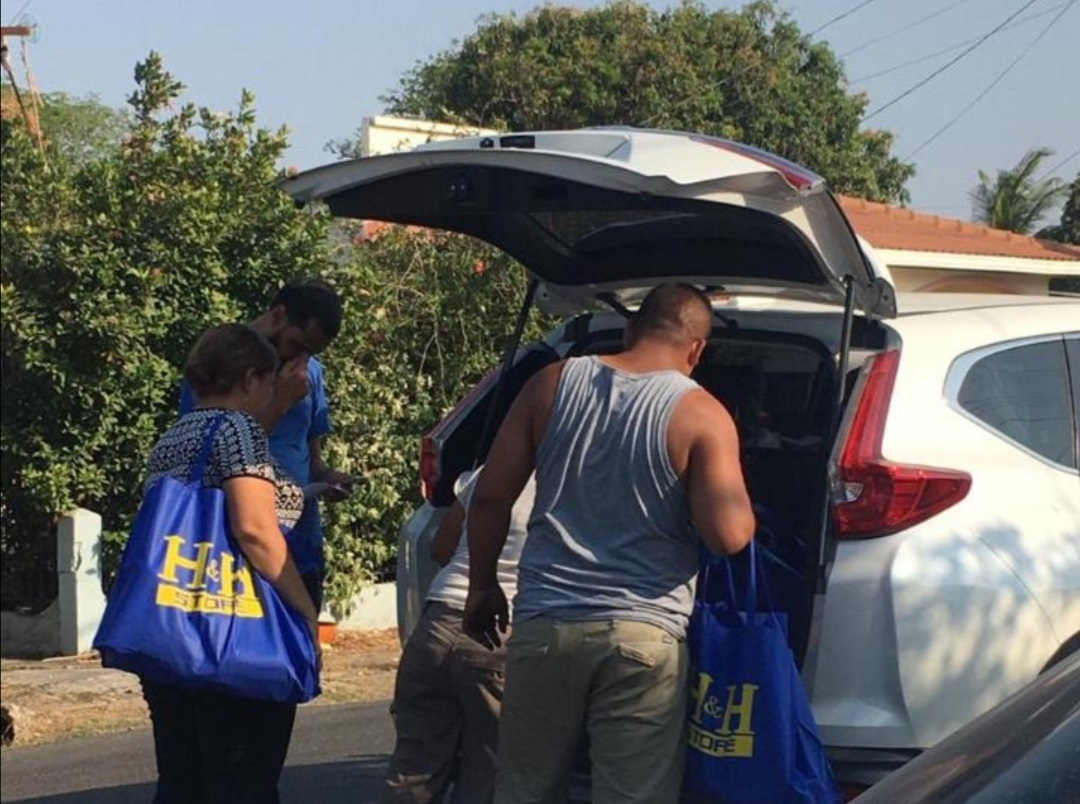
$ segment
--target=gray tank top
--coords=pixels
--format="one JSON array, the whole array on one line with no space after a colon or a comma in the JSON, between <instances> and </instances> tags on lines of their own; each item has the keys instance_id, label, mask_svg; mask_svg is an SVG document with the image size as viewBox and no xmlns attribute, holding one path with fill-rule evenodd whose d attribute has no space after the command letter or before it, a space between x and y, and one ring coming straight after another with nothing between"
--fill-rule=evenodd
<instances>
[{"instance_id":1,"label":"gray tank top","mask_svg":"<svg viewBox=\"0 0 1080 804\"><path fill-rule=\"evenodd\" d=\"M698 561L698 538L691 522L685 492L669 461L667 431L672 411L683 394L699 385L676 371L633 373L613 369L594 356L569 359L563 368L549 422L536 455L536 499L519 568L519 585L514 607L516 621L543 615L562 620L636 620L654 624L682 639L691 612Z\"/></svg>"}]
</instances>

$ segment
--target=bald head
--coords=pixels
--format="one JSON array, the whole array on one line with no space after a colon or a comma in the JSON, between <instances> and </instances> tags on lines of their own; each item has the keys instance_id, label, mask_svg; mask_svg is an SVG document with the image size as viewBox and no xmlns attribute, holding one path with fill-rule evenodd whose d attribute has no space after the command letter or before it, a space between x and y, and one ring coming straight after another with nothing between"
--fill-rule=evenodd
<instances>
[{"instance_id":1,"label":"bald head","mask_svg":"<svg viewBox=\"0 0 1080 804\"><path fill-rule=\"evenodd\" d=\"M656 286L645 298L641 306L627 325L627 343L630 348L644 338L664 341L679 346L688 345L695 341L708 340L712 326L712 308L707 296L700 290L688 284L679 283Z\"/></svg>"}]
</instances>

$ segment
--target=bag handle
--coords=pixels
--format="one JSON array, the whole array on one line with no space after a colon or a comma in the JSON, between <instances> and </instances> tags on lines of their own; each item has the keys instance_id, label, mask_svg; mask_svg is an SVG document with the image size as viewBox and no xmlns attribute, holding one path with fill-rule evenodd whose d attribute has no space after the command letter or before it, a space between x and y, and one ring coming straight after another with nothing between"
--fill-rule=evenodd
<instances>
[{"instance_id":1,"label":"bag handle","mask_svg":"<svg viewBox=\"0 0 1080 804\"><path fill-rule=\"evenodd\" d=\"M730 556L724 557L723 562L725 573L724 595L726 603L730 611L745 611L752 621L758 613L758 586L760 578L761 591L766 603L766 611L776 620L776 615L767 581L767 574L764 570L761 555L757 549L753 538L748 544L748 567L745 603L741 608L737 602L737 591ZM712 563L706 552L706 556L701 574L701 583L703 591L708 589ZM708 603L707 592L701 593Z\"/></svg>"},{"instance_id":2,"label":"bag handle","mask_svg":"<svg viewBox=\"0 0 1080 804\"><path fill-rule=\"evenodd\" d=\"M191 484L201 483L212 452L213 445L218 431L225 418L226 413L222 412L211 421L207 428L189 480Z\"/></svg>"},{"instance_id":3,"label":"bag handle","mask_svg":"<svg viewBox=\"0 0 1080 804\"><path fill-rule=\"evenodd\" d=\"M747 611L752 616L757 614L757 557L753 539L748 543L749 557L749 564L746 605L742 607L738 605L736 594L734 577L731 566L731 556L726 556L722 558L725 574L725 583L723 588L725 601L731 611ZM704 561L702 561L701 584L703 598L708 602L709 579L713 562L711 555L707 550L703 548Z\"/></svg>"},{"instance_id":4,"label":"bag handle","mask_svg":"<svg viewBox=\"0 0 1080 804\"><path fill-rule=\"evenodd\" d=\"M757 568L758 564L756 548L752 538L748 544L747 548L749 552L748 559L747 585L745 605L740 609L747 612L752 620L757 615ZM729 605L733 607L732 610L740 610L736 603L736 594L734 578L731 566L730 556L725 560L726 580L726 594Z\"/></svg>"},{"instance_id":5,"label":"bag handle","mask_svg":"<svg viewBox=\"0 0 1080 804\"><path fill-rule=\"evenodd\" d=\"M700 572L700 582L698 588L698 593L704 603L712 603L709 593L711 572L714 561L713 554L706 548L702 546L699 564L702 568ZM726 580L723 589L725 601L730 611L737 611L738 607L735 599L733 575L731 569L729 557L725 556L722 559L725 570Z\"/></svg>"}]
</instances>

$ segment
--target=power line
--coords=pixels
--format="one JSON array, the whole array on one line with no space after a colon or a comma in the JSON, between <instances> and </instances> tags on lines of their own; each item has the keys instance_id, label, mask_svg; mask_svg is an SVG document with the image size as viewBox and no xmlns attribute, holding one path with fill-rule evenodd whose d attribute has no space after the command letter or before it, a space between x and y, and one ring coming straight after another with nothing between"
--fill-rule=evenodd
<instances>
[{"instance_id":1,"label":"power line","mask_svg":"<svg viewBox=\"0 0 1080 804\"><path fill-rule=\"evenodd\" d=\"M1041 180L1055 173L1078 156L1080 156L1080 148L1078 148L1070 154L1038 177L1037 181Z\"/></svg>"},{"instance_id":2,"label":"power line","mask_svg":"<svg viewBox=\"0 0 1080 804\"><path fill-rule=\"evenodd\" d=\"M1037 0L1028 0L1021 8L1014 12L1005 20L989 32L981 37L973 44L957 56L902 93L864 117L863 122L871 119L910 95L958 62L994 35L999 32L1010 22L1033 5Z\"/></svg>"},{"instance_id":3,"label":"power line","mask_svg":"<svg viewBox=\"0 0 1080 804\"><path fill-rule=\"evenodd\" d=\"M874 79L929 60L957 50L976 41L981 37L972 37L944 48L914 59L908 60L876 72L850 79L850 83L857 83ZM1001 29L1002 32L1021 27L1026 24L1047 16L1068 5L1068 2L1063 2L1046 10L1024 17Z\"/></svg>"},{"instance_id":4,"label":"power line","mask_svg":"<svg viewBox=\"0 0 1080 804\"><path fill-rule=\"evenodd\" d=\"M906 159L910 159L948 130L958 121L1012 71L1015 67L1076 3L1078 0L1071 0L1068 4L1062 9L1058 13L1004 70L980 93L962 109L906 157Z\"/></svg>"},{"instance_id":5,"label":"power line","mask_svg":"<svg viewBox=\"0 0 1080 804\"><path fill-rule=\"evenodd\" d=\"M813 36L837 22L855 13L864 7L876 1L877 0L864 0L859 4L829 20L811 32L810 35Z\"/></svg>"},{"instance_id":6,"label":"power line","mask_svg":"<svg viewBox=\"0 0 1080 804\"><path fill-rule=\"evenodd\" d=\"M14 17L10 18L10 21L13 23L17 21L27 10L34 0L26 0L21 8Z\"/></svg>"},{"instance_id":7,"label":"power line","mask_svg":"<svg viewBox=\"0 0 1080 804\"><path fill-rule=\"evenodd\" d=\"M949 11L952 9L969 1L970 0L954 0L956 1L943 8L922 17L898 29L892 31L869 41L857 47L840 54L840 58L845 58L861 51L867 48L905 32Z\"/></svg>"}]
</instances>

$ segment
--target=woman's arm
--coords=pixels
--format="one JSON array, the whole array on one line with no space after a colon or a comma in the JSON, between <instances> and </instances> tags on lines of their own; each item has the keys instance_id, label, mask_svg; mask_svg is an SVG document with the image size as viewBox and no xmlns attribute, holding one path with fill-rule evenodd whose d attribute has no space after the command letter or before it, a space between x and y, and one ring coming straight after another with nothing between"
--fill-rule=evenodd
<instances>
[{"instance_id":1,"label":"woman's arm","mask_svg":"<svg viewBox=\"0 0 1080 804\"><path fill-rule=\"evenodd\" d=\"M269 581L285 602L305 618L316 633L318 614L289 552L277 520L274 483L261 477L237 476L223 481L231 530L242 552L253 568Z\"/></svg>"}]
</instances>

